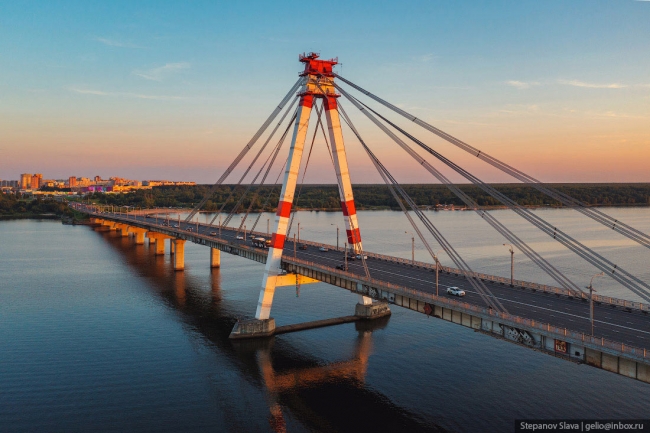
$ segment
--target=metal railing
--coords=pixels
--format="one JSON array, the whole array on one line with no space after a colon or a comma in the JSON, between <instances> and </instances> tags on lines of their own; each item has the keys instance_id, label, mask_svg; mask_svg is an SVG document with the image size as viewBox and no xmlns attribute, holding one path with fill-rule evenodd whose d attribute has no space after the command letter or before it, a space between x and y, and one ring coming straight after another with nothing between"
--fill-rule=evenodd
<instances>
[{"instance_id":1,"label":"metal railing","mask_svg":"<svg viewBox=\"0 0 650 433\"><path fill-rule=\"evenodd\" d=\"M515 279L513 281L513 286L555 295L564 296L581 299L586 301L589 300L589 294L567 289ZM594 294L593 296L594 302L634 309L646 312L650 312L650 304L627 300L606 296ZM363 251L367 256L379 260L406 265L429 270L435 271L435 264L426 262L416 261L367 251ZM488 274L476 272L469 272L472 277L501 284L510 287L511 282L510 278L496 276ZM301 239L299 243L320 247L322 246L331 250L343 252L344 248L340 246L338 249L334 246L327 244ZM464 275L461 270L454 268L441 265L438 271L459 276ZM247 233L262 237L269 237L268 233L248 231ZM235 228L229 227L225 229L238 230ZM207 225L212 227L219 227L212 225ZM291 242L291 238L286 240ZM199 225L206 225L199 223Z\"/></svg>"},{"instance_id":2,"label":"metal railing","mask_svg":"<svg viewBox=\"0 0 650 433\"><path fill-rule=\"evenodd\" d=\"M386 289L394 294L408 297L421 301L451 307L486 316L544 332L554 337L558 337L564 341L571 340L595 348L603 348L618 354L622 354L629 358L633 358L646 362L650 359L647 348L639 348L603 338L598 338L584 333L555 326L550 324L505 313L498 312L484 307L431 294L358 274L336 269L313 262L284 255L282 261L290 264L307 266L311 269L355 281L379 290ZM197 238L212 241L217 241L235 247L253 252L259 252L259 249L238 243L231 244L228 240L216 239L212 236L203 235L178 227L178 230ZM370 257L412 265L410 260L368 252L363 252ZM315 246L322 246L335 250L336 248L329 245L310 241L300 241L303 243ZM435 265L421 262L416 262L415 266L431 268L435 269ZM167 230L173 231L177 229L147 221L147 225L160 226ZM112 215L112 218L127 222L134 222L126 217ZM456 269L440 266L445 272L458 273ZM511 280L479 273L475 273L479 278L483 275L504 280L508 282ZM260 232L248 232L262 236L267 236ZM100 217L103 215L90 212ZM613 298L608 298L617 301L623 301ZM541 287L549 287L541 285L535 285ZM558 288L551 289L564 290ZM641 304L646 308L646 304Z\"/></svg>"},{"instance_id":3,"label":"metal railing","mask_svg":"<svg viewBox=\"0 0 650 433\"><path fill-rule=\"evenodd\" d=\"M283 261L294 264L307 266L311 269L323 272L340 277L361 282L361 283L379 290L386 289L395 294L410 297L414 299L441 305L445 305L497 319L544 332L560 339L577 341L590 346L603 348L641 360L648 361L650 357L646 348L640 348L624 344L624 343L596 337L580 332L559 327L546 323L506 313L498 312L490 309L465 302L450 299L386 282L340 270L333 270L317 263L295 258L285 257Z\"/></svg>"}]
</instances>

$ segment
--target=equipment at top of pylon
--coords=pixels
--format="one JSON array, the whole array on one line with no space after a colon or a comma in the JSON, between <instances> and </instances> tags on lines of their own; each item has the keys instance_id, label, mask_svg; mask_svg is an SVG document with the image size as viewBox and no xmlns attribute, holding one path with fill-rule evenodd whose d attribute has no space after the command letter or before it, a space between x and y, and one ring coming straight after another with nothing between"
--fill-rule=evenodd
<instances>
[{"instance_id":1,"label":"equipment at top of pylon","mask_svg":"<svg viewBox=\"0 0 650 433\"><path fill-rule=\"evenodd\" d=\"M306 64L303 72L299 74L302 77L307 77L305 85L305 90L299 96L310 95L321 98L326 96L337 98L341 95L336 93L333 80L335 75L333 71L333 66L338 64L338 58L334 58L329 60L319 60L319 55L312 52L311 53L299 55L299 61Z\"/></svg>"}]
</instances>

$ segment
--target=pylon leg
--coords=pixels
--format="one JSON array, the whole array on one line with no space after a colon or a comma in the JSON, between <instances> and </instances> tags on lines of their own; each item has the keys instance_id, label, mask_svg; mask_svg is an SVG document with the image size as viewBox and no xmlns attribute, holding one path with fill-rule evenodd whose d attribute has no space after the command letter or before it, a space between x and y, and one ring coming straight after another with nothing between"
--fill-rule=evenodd
<instances>
[{"instance_id":1,"label":"pylon leg","mask_svg":"<svg viewBox=\"0 0 650 433\"><path fill-rule=\"evenodd\" d=\"M295 125L281 193L275 220L275 229L273 233L268 255L257 308L255 318L259 320L269 319L275 288L275 278L279 273L284 244L286 239L288 224L302 157L313 101L313 95L305 95L301 97Z\"/></svg>"},{"instance_id":2,"label":"pylon leg","mask_svg":"<svg viewBox=\"0 0 650 433\"><path fill-rule=\"evenodd\" d=\"M337 101L336 97L327 97L323 99L326 116L336 175L338 179L341 204L342 211L345 218L347 238L349 243L357 253L362 253L362 248L361 237L357 217L347 160L343 138L338 110ZM359 295L359 303L366 305L372 304L372 298Z\"/></svg>"}]
</instances>

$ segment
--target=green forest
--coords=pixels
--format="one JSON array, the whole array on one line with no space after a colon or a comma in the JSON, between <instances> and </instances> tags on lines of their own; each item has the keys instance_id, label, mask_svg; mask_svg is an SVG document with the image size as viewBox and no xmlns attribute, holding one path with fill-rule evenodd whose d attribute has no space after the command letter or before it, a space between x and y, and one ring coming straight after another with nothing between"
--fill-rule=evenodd
<instances>
[{"instance_id":1,"label":"green forest","mask_svg":"<svg viewBox=\"0 0 650 433\"><path fill-rule=\"evenodd\" d=\"M95 193L89 197L95 203L122 206L136 206L144 208L163 207L194 207L212 187L207 185L196 186L168 186L156 187L127 194L109 194ZM650 206L650 184L551 184L552 188L591 205L608 206ZM275 211L279 197L280 186L258 187L224 185L217 187L202 209L214 211L224 207L224 211L230 211L237 205L237 212L245 211L250 207L252 211ZM340 210L337 185L299 185L296 190L296 208L307 210ZM453 205L461 207L465 204L443 185L421 185L403 185L404 189L419 206L428 207L439 205ZM394 199L385 185L353 185L357 209L399 209L399 205ZM545 206L560 207L560 203L539 192L532 187L520 184L493 184L492 186L521 205L539 207ZM460 189L475 200L480 206L497 207L502 204L474 185L459 185Z\"/></svg>"},{"instance_id":2,"label":"green forest","mask_svg":"<svg viewBox=\"0 0 650 433\"><path fill-rule=\"evenodd\" d=\"M49 198L42 198L39 196L33 199L28 199L19 194L0 194L0 218L14 218L37 217L49 216L58 217L66 216L71 217L75 214L69 208L65 202L60 201Z\"/></svg>"}]
</instances>

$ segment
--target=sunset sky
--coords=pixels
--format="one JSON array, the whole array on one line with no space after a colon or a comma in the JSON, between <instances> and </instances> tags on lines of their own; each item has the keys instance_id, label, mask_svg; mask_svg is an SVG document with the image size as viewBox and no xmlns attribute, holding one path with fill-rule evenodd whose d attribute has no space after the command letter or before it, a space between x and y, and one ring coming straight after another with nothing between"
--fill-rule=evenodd
<instances>
[{"instance_id":1,"label":"sunset sky","mask_svg":"<svg viewBox=\"0 0 650 433\"><path fill-rule=\"evenodd\" d=\"M650 1L433 1L347 2L126 1L94 2L82 1L5 1L0 4L0 179L18 179L21 173L43 173L45 178L66 178L70 175L180 180L213 183L291 87L301 69L297 54L316 50L324 58L339 57L338 73L447 132L545 182L650 182ZM432 178L342 99L363 136L400 182L435 182ZM507 182L513 180L412 124L409 131L488 182ZM381 182L352 133L345 134L353 183ZM335 182L322 138L318 138L306 180L314 184Z\"/></svg>"}]
</instances>

